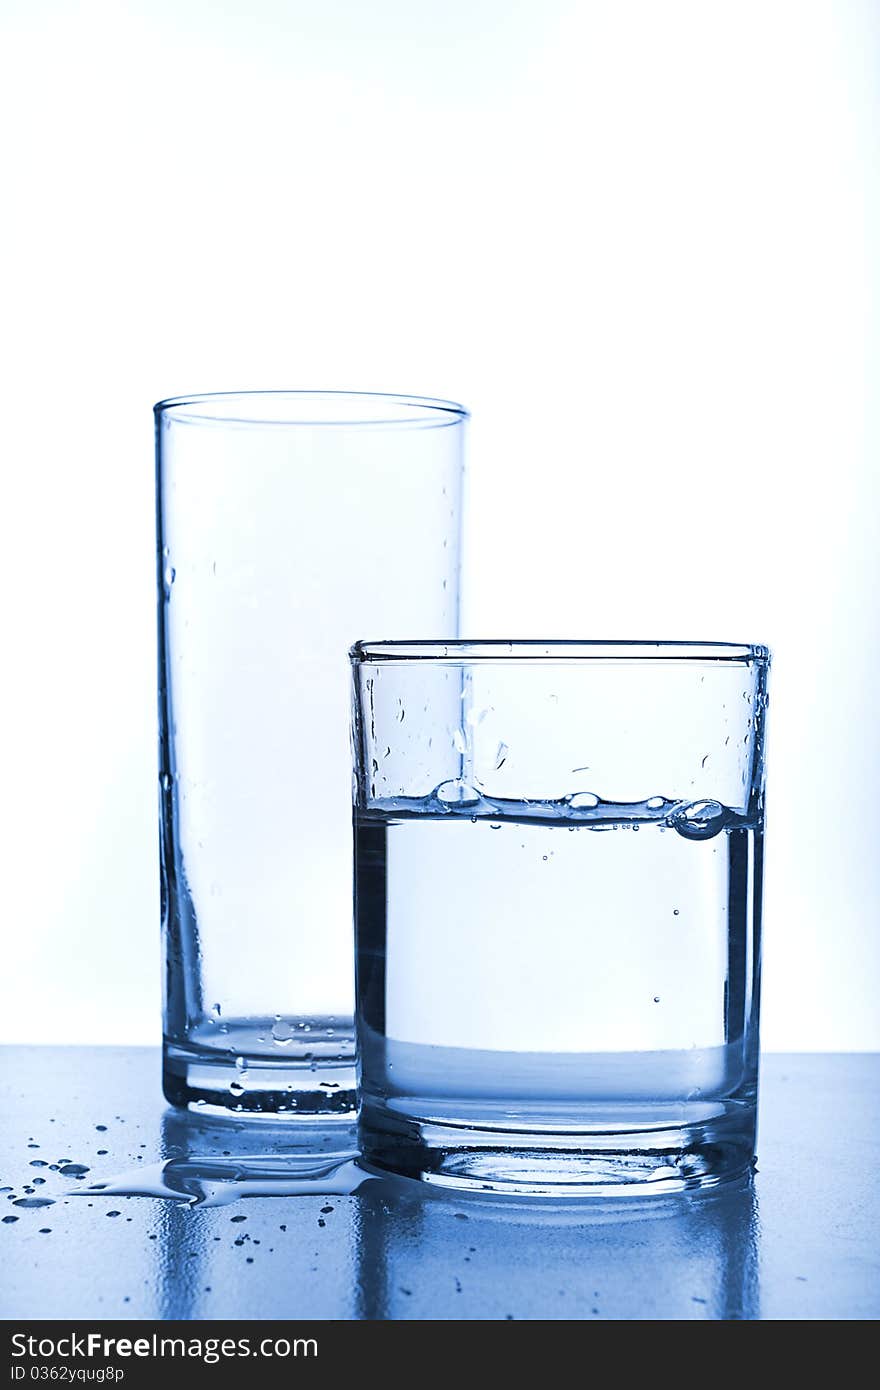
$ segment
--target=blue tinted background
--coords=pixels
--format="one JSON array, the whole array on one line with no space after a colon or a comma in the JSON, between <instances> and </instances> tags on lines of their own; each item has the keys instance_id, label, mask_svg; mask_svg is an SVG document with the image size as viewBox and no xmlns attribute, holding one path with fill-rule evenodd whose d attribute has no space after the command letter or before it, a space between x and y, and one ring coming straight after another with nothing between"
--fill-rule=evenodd
<instances>
[{"instance_id":1,"label":"blue tinted background","mask_svg":"<svg viewBox=\"0 0 880 1390\"><path fill-rule=\"evenodd\" d=\"M0 109L7 131L4 319L6 685L5 818L7 933L2 1035L9 1040L140 1042L158 1036L158 976L151 401L179 391L293 385L432 392L463 400L474 410L465 628L471 635L708 638L767 641L773 646L764 1042L773 1049L880 1047L873 789L877 781L878 431L878 8L870 0L746 3L458 0L413 5L402 0L251 0L219 6L206 0L9 0L4 7Z\"/></svg>"}]
</instances>

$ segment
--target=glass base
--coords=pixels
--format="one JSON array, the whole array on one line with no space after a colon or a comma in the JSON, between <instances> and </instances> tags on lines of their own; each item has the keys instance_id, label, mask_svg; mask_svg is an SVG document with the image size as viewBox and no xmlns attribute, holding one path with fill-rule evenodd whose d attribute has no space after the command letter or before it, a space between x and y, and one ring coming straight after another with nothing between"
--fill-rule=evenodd
<instances>
[{"instance_id":1,"label":"glass base","mask_svg":"<svg viewBox=\"0 0 880 1390\"><path fill-rule=\"evenodd\" d=\"M364 1161L370 1166L447 1188L521 1196L588 1197L646 1196L690 1192L742 1181L754 1169L754 1109L737 1108L707 1121L676 1126L588 1129L537 1132L409 1120L366 1106L361 1114L360 1141Z\"/></svg>"},{"instance_id":2,"label":"glass base","mask_svg":"<svg viewBox=\"0 0 880 1390\"><path fill-rule=\"evenodd\" d=\"M350 1030L336 1030L332 1040L317 1037L309 1040L309 1052L290 1055L268 1055L259 1035L249 1036L251 1030L238 1026L224 1036L222 1047L211 1045L198 1038L185 1043L166 1040L163 1049L163 1093L170 1104L179 1107L198 1107L199 1111L292 1117L350 1120L357 1110L353 1039Z\"/></svg>"}]
</instances>

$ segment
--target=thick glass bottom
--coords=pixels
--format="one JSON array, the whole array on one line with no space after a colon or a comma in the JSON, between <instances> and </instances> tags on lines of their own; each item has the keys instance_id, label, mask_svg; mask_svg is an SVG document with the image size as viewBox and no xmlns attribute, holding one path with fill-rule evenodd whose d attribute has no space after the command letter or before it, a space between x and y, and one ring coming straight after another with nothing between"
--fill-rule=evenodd
<instances>
[{"instance_id":1,"label":"thick glass bottom","mask_svg":"<svg viewBox=\"0 0 880 1390\"><path fill-rule=\"evenodd\" d=\"M447 1188L526 1196L611 1197L682 1193L741 1181L754 1167L755 1109L752 1103L732 1101L717 1105L715 1116L683 1123L628 1124L625 1115L610 1124L608 1104L592 1122L586 1111L577 1123L569 1121L564 1129L540 1128L516 1129L503 1127L492 1119L487 1125L407 1118L369 1102L363 1104L360 1120L360 1145L366 1164Z\"/></svg>"},{"instance_id":2,"label":"thick glass bottom","mask_svg":"<svg viewBox=\"0 0 880 1390\"><path fill-rule=\"evenodd\" d=\"M307 1048L299 1039L284 1051L271 1049L270 1025L240 1020L226 1028L219 1041L196 1035L185 1043L166 1039L163 1049L163 1091L167 1100L176 1107L198 1107L200 1111L290 1117L351 1118L356 1110L356 1083L352 1028L336 1028L330 1037L317 1030L309 1034Z\"/></svg>"}]
</instances>

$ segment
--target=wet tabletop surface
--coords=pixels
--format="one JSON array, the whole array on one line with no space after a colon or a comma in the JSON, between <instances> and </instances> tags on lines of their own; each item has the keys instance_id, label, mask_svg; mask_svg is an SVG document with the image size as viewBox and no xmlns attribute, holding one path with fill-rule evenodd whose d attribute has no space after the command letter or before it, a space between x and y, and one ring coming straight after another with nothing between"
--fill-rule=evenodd
<instances>
[{"instance_id":1,"label":"wet tabletop surface","mask_svg":"<svg viewBox=\"0 0 880 1390\"><path fill-rule=\"evenodd\" d=\"M313 1129L262 1121L215 1121L168 1110L160 1093L158 1051L149 1048L0 1048L0 1316L7 1318L105 1318L537 1319L876 1318L880 1313L880 1184L880 1054L768 1056L763 1061L758 1173L753 1188L721 1194L613 1206L438 1195L418 1184L368 1181L350 1196L323 1192L305 1195L249 1195L284 1188L285 1164L312 1163L304 1147L323 1152L328 1165L352 1143L349 1128ZM157 1182L164 1179L183 1196L204 1195L208 1204L84 1192L85 1186L126 1176L129 1186ZM235 1185L229 1177L243 1156L269 1180Z\"/></svg>"}]
</instances>

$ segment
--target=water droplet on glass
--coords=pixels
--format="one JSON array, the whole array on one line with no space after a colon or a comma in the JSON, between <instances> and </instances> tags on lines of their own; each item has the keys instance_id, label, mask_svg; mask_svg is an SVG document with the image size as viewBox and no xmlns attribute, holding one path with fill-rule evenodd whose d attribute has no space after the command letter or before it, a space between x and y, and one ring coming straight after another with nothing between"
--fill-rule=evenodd
<instances>
[{"instance_id":1,"label":"water droplet on glass","mask_svg":"<svg viewBox=\"0 0 880 1390\"><path fill-rule=\"evenodd\" d=\"M470 727L475 727L481 724L486 718L490 712L488 707L480 710L471 709L466 713L465 721Z\"/></svg>"},{"instance_id":2,"label":"water droplet on glass","mask_svg":"<svg viewBox=\"0 0 880 1390\"><path fill-rule=\"evenodd\" d=\"M54 1199L39 1197L23 1197L13 1201L12 1205L23 1208L32 1209L42 1208L54 1204Z\"/></svg>"},{"instance_id":3,"label":"water droplet on glass","mask_svg":"<svg viewBox=\"0 0 880 1390\"><path fill-rule=\"evenodd\" d=\"M273 1041L280 1046L285 1046L289 1045L293 1038L293 1030L289 1023L285 1022L279 1018L274 1024L271 1031Z\"/></svg>"},{"instance_id":4,"label":"water droplet on glass","mask_svg":"<svg viewBox=\"0 0 880 1390\"><path fill-rule=\"evenodd\" d=\"M88 1166L82 1164L70 1162L61 1166L59 1170L62 1176L80 1176L90 1171Z\"/></svg>"},{"instance_id":5,"label":"water droplet on glass","mask_svg":"<svg viewBox=\"0 0 880 1390\"><path fill-rule=\"evenodd\" d=\"M716 800L702 800L675 808L668 818L668 823L683 837L694 840L703 840L714 837L724 828L726 821L725 808Z\"/></svg>"},{"instance_id":6,"label":"water droplet on glass","mask_svg":"<svg viewBox=\"0 0 880 1390\"><path fill-rule=\"evenodd\" d=\"M176 575L176 570L170 565L165 568L163 577L166 588L170 589L175 581Z\"/></svg>"},{"instance_id":7,"label":"water droplet on glass","mask_svg":"<svg viewBox=\"0 0 880 1390\"><path fill-rule=\"evenodd\" d=\"M680 913L679 909L675 908L674 910L673 908L673 915L677 917L681 914Z\"/></svg>"},{"instance_id":8,"label":"water droplet on glass","mask_svg":"<svg viewBox=\"0 0 880 1390\"><path fill-rule=\"evenodd\" d=\"M236 1056L235 1061L235 1069L241 1074L247 1073L247 1060L242 1056Z\"/></svg>"},{"instance_id":9,"label":"water droplet on glass","mask_svg":"<svg viewBox=\"0 0 880 1390\"><path fill-rule=\"evenodd\" d=\"M653 996L653 1002L655 1003L659 1003L660 1001L660 997L658 996Z\"/></svg>"},{"instance_id":10,"label":"water droplet on glass","mask_svg":"<svg viewBox=\"0 0 880 1390\"><path fill-rule=\"evenodd\" d=\"M705 769L707 762L709 761L710 755L706 754L701 761L701 768Z\"/></svg>"},{"instance_id":11,"label":"water droplet on glass","mask_svg":"<svg viewBox=\"0 0 880 1390\"><path fill-rule=\"evenodd\" d=\"M213 1021L216 1022L221 1018L221 1007L220 1003L213 1003L210 1013Z\"/></svg>"},{"instance_id":12,"label":"water droplet on glass","mask_svg":"<svg viewBox=\"0 0 880 1390\"><path fill-rule=\"evenodd\" d=\"M455 778L441 783L435 790L435 798L443 804L451 806L470 806L478 804L481 800L479 792L463 779Z\"/></svg>"},{"instance_id":13,"label":"water droplet on glass","mask_svg":"<svg viewBox=\"0 0 880 1390\"><path fill-rule=\"evenodd\" d=\"M467 746L465 734L461 728L456 728L452 733L452 742L455 749L458 753L463 754L467 751Z\"/></svg>"}]
</instances>

